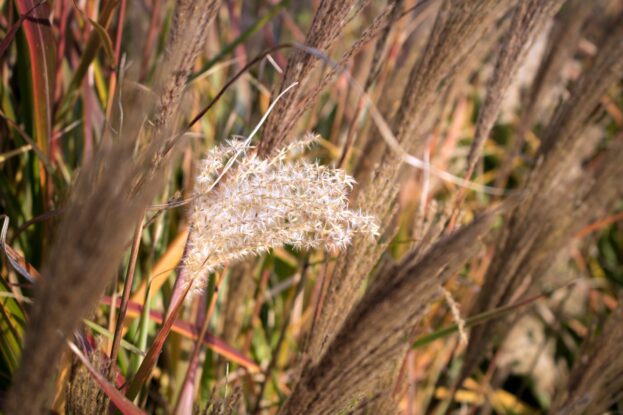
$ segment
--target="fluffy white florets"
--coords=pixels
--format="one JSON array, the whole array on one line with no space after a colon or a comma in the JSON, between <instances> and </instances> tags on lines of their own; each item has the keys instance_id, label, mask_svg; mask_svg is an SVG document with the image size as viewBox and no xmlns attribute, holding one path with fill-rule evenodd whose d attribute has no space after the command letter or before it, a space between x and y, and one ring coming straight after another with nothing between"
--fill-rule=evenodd
<instances>
[{"instance_id":1,"label":"fluffy white florets","mask_svg":"<svg viewBox=\"0 0 623 415\"><path fill-rule=\"evenodd\" d=\"M355 183L354 179L341 170L315 164L301 159L293 161L288 158L301 152L316 139L309 135L303 140L287 147L270 159L260 159L254 154L250 154L248 146L242 141L229 141L223 146L212 150L201 164L196 182L194 198L190 214L191 232L184 264L187 283L193 283L193 290L201 290L206 284L209 273L229 263L267 251L271 248L288 244L298 249L323 248L329 250L341 249L349 245L354 232L367 233L373 237L378 234L378 227L373 218L360 212L349 210L347 196Z\"/></svg>"}]
</instances>

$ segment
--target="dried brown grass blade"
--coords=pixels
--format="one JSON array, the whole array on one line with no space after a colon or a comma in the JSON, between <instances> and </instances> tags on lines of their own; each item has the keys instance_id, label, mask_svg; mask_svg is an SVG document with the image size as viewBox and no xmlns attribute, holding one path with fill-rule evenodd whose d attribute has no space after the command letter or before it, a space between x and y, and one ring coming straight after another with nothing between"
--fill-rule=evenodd
<instances>
[{"instance_id":1,"label":"dried brown grass blade","mask_svg":"<svg viewBox=\"0 0 623 415\"><path fill-rule=\"evenodd\" d=\"M23 256L9 245L7 244L6 239L9 223L9 218L5 215L0 215L0 219L2 219L2 226L0 229L0 249L6 258L11 267L19 274L32 283L36 282L40 277L39 273L32 265L27 262Z\"/></svg>"}]
</instances>

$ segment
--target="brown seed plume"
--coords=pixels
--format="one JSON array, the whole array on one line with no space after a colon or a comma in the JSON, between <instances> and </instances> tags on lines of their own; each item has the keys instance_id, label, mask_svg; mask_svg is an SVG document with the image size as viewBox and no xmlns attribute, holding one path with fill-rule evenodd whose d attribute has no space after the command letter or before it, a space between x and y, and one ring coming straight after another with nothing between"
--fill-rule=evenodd
<instances>
[{"instance_id":1,"label":"brown seed plume","mask_svg":"<svg viewBox=\"0 0 623 415\"><path fill-rule=\"evenodd\" d=\"M621 352L621 344L623 344L623 307L618 306L611 314L604 325L600 335L585 348L577 359L578 363L569 377L566 387L555 399L550 412L552 414L577 415L597 415L606 413L609 407L623 397L623 356Z\"/></svg>"},{"instance_id":2,"label":"brown seed plume","mask_svg":"<svg viewBox=\"0 0 623 415\"><path fill-rule=\"evenodd\" d=\"M562 0L556 1L536 0L518 2L513 15L509 31L500 45L498 59L491 79L488 86L486 99L479 113L474 138L467 160L467 170L466 177L470 178L481 154L484 143L488 136L498 115L504 97L520 64L522 57L547 19L561 6Z\"/></svg>"},{"instance_id":3,"label":"brown seed plume","mask_svg":"<svg viewBox=\"0 0 623 415\"><path fill-rule=\"evenodd\" d=\"M323 51L329 49L342 31L348 20L349 13L355 4L356 0L345 0L341 1L321 0L309 30L306 36L304 44L309 47ZM263 157L278 149L287 138L298 118L292 114L299 111L300 90L298 88L294 94L288 94L276 105L267 121L264 131L262 141L259 146L258 153ZM296 81L304 85L319 60L303 50L296 50L289 59L281 86L281 91Z\"/></svg>"},{"instance_id":4,"label":"brown seed plume","mask_svg":"<svg viewBox=\"0 0 623 415\"><path fill-rule=\"evenodd\" d=\"M541 63L529 92L523 109L513 149L506 157L506 161L501 167L496 179L496 185L501 186L506 182L511 171L513 162L519 154L524 142L526 133L530 130L537 117L538 111L544 107L542 103L550 90L559 80L561 72L576 50L582 34L582 28L587 18L593 10L594 4L580 0L570 0L564 6L555 22L548 40L547 52Z\"/></svg>"},{"instance_id":5,"label":"brown seed plume","mask_svg":"<svg viewBox=\"0 0 623 415\"><path fill-rule=\"evenodd\" d=\"M378 275L369 290L349 314L322 356L304 370L301 378L280 414L316 413L338 413L347 412L368 399L375 399L376 393L385 394L391 391L377 390L389 374L393 374L408 347L408 332L423 314L426 308L439 293L438 287L459 269L477 250L479 238L486 233L496 216L495 212L483 215L472 223L436 243L423 254L417 251L407 255L401 263L382 275Z\"/></svg>"},{"instance_id":6,"label":"brown seed plume","mask_svg":"<svg viewBox=\"0 0 623 415\"><path fill-rule=\"evenodd\" d=\"M467 8L465 2L446 0L442 4L423 54L412 69L394 123L393 129L404 148L417 154L422 147L422 142L419 138L426 119L432 116L426 106L436 108L430 102L443 79L449 83L455 73L453 69L473 48L488 25L482 22L492 22L506 3L486 0L473 1ZM360 238L354 238L353 244L339 260L328 286L322 312L312 334L308 352L312 356L320 356L320 351L340 326L357 298L361 285L379 259L393 235L394 229L392 222L396 209L395 203L401 172L405 171L399 155L392 153L387 155L374 171L363 192L357 197L356 206L364 206L378 218L381 228L381 234L386 233L381 243L373 244Z\"/></svg>"},{"instance_id":7,"label":"brown seed plume","mask_svg":"<svg viewBox=\"0 0 623 415\"><path fill-rule=\"evenodd\" d=\"M588 67L574 88L570 98L558 111L543 137L543 142L536 166L523 190L521 202L511 214L499 240L499 248L487 272L482 289L471 312L471 316L506 304L523 293L529 286L538 288L538 282L549 268L555 256L578 230L594 216L612 207L623 190L619 178L623 172L620 161L621 154L621 143L615 143L601 164L593 170L582 167L582 163L594 147L594 143L583 136L588 118L607 89L618 80L623 69L623 49L619 47L623 39L623 15L621 15L603 43L592 65ZM467 350L461 380L468 376L481 359L491 336L500 322L490 322L472 329L471 341Z\"/></svg>"},{"instance_id":8,"label":"brown seed plume","mask_svg":"<svg viewBox=\"0 0 623 415\"><path fill-rule=\"evenodd\" d=\"M110 401L84 365L78 359L74 359L72 366L66 395L67 409L68 413L84 415L107 413ZM110 366L110 360L97 350L91 350L88 354L89 359L93 367L104 376L107 376Z\"/></svg>"}]
</instances>

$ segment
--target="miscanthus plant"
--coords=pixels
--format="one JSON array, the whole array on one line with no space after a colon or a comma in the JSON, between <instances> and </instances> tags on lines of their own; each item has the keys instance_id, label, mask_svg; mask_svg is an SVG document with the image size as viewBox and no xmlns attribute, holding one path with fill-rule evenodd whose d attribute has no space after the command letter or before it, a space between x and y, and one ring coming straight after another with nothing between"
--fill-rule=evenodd
<instances>
[{"instance_id":1,"label":"miscanthus plant","mask_svg":"<svg viewBox=\"0 0 623 415\"><path fill-rule=\"evenodd\" d=\"M196 179L195 191L190 216L192 230L184 263L186 284L192 284L192 291L200 291L206 284L206 280L210 273L223 266L252 255L256 255L286 244L298 249L323 248L329 250L339 250L349 245L354 233L364 233L373 238L378 235L378 226L373 217L359 211L349 210L348 194L356 181L344 171L311 162L297 156L316 141L316 137L310 134L302 140L287 146L271 158L261 159L247 141L232 140L212 150L201 163L199 174Z\"/></svg>"},{"instance_id":2,"label":"miscanthus plant","mask_svg":"<svg viewBox=\"0 0 623 415\"><path fill-rule=\"evenodd\" d=\"M623 129L623 3L619 0L264 0L60 1L14 0L0 3L0 414L33 414L299 414L564 413L568 415L618 413L623 409L623 255ZM215 140L246 131L256 119L262 120L247 137L214 147ZM186 209L177 209L180 194L192 195ZM311 134L291 145L306 130L318 131L319 146ZM203 137L186 147L188 137Z\"/></svg>"}]
</instances>

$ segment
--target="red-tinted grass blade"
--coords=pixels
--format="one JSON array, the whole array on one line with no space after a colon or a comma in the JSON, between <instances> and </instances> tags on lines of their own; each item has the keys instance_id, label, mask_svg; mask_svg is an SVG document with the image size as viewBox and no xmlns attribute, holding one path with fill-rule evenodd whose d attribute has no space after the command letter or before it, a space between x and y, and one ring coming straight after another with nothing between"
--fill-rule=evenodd
<instances>
[{"instance_id":1,"label":"red-tinted grass blade","mask_svg":"<svg viewBox=\"0 0 623 415\"><path fill-rule=\"evenodd\" d=\"M13 40L17 32L21 26L24 20L30 16L34 11L38 7L48 1L46 0L41 0L24 14L20 15L18 19L11 27L4 38L0 43L0 57L4 56L4 54Z\"/></svg>"},{"instance_id":2,"label":"red-tinted grass blade","mask_svg":"<svg viewBox=\"0 0 623 415\"><path fill-rule=\"evenodd\" d=\"M30 85L33 111L34 135L35 141L44 154L48 155L48 147L52 131L52 102L54 95L54 90L56 46L49 20L50 12L50 7L47 2L43 3L33 0L16 0L17 9L21 16L27 15L22 24L28 48L28 55L30 70Z\"/></svg>"}]
</instances>

